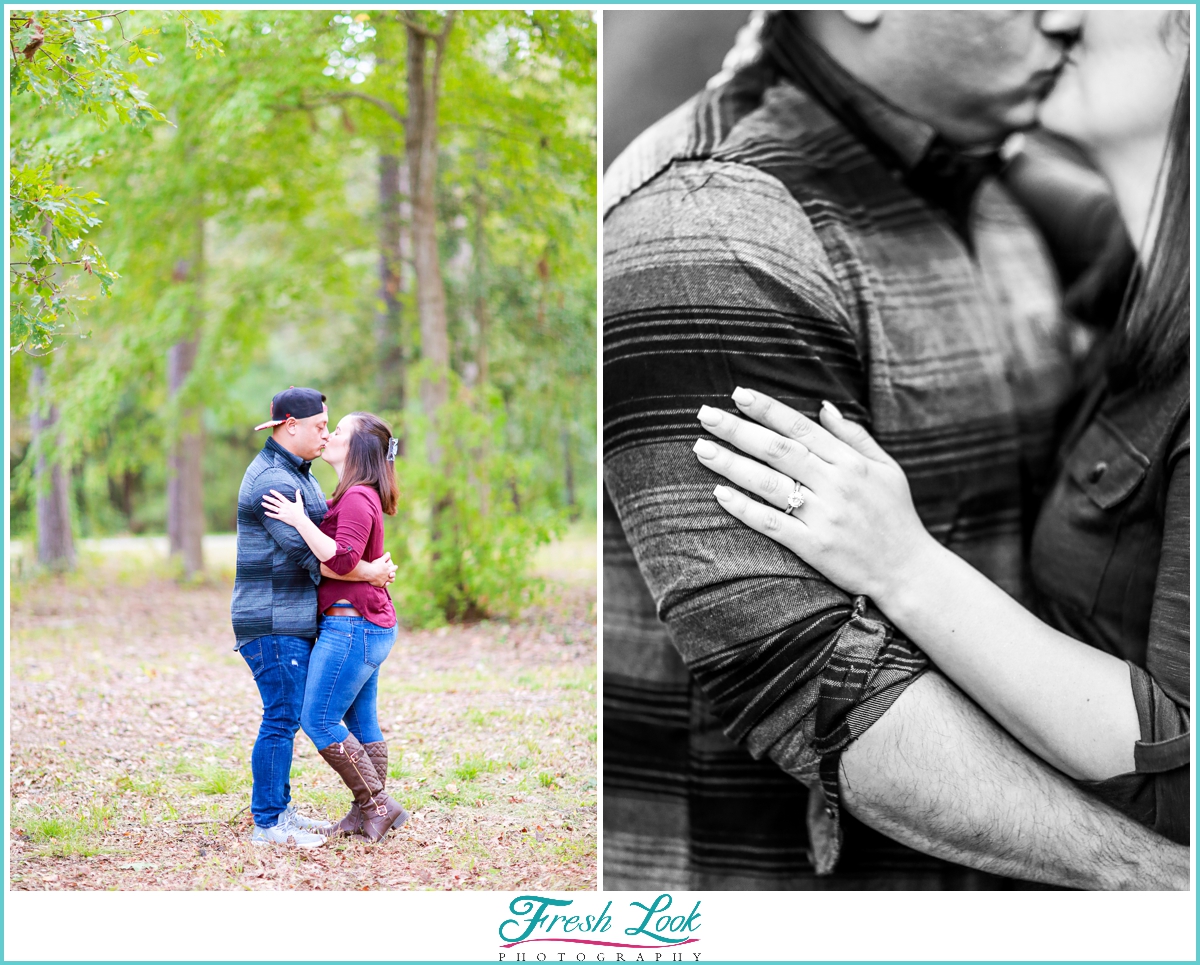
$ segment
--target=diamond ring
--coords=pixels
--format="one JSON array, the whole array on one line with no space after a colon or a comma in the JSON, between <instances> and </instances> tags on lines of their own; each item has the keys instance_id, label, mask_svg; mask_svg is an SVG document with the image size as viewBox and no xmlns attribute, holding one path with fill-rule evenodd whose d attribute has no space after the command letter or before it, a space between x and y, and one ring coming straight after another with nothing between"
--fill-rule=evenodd
<instances>
[{"instance_id":1,"label":"diamond ring","mask_svg":"<svg viewBox=\"0 0 1200 965\"><path fill-rule=\"evenodd\" d=\"M786 512L790 515L794 515L797 510L804 505L805 500L801 491L803 487L799 481L794 481L793 488L787 499L787 508Z\"/></svg>"}]
</instances>

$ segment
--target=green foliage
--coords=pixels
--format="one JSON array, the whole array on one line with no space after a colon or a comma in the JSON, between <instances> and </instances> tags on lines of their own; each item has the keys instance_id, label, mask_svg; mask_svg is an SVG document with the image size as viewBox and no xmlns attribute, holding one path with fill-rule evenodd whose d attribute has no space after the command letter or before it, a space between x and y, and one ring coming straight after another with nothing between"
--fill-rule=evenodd
<instances>
[{"instance_id":1,"label":"green foliage","mask_svg":"<svg viewBox=\"0 0 1200 965\"><path fill-rule=\"evenodd\" d=\"M48 352L69 322L77 321L76 303L107 294L118 275L108 265L103 252L86 235L101 222L97 210L105 203L95 191L81 191L64 182L75 171L89 168L103 157L103 152L85 153L25 138L13 145L10 156L10 229L11 351ZM121 25L121 14L79 10L14 11L9 14L10 80L14 104L35 99L42 115L62 120L85 116L105 127L112 118L139 131L152 121L165 121L165 116L153 106L118 54L124 50L127 62L152 64L162 58L130 38L113 49L104 36L111 25ZM208 27L197 24L189 13L177 14L186 27L186 43L198 56L221 49ZM93 281L84 294L76 294L81 282ZM219 14L205 13L206 24L214 23ZM146 26L139 36L158 32Z\"/></svg>"},{"instance_id":2,"label":"green foliage","mask_svg":"<svg viewBox=\"0 0 1200 965\"><path fill-rule=\"evenodd\" d=\"M264 440L249 429L262 420L270 397L284 385L315 385L328 394L333 419L358 408L379 412L407 432L401 517L389 526L389 547L405 567L392 591L403 619L418 624L516 611L537 592L523 571L534 549L571 517L595 511L595 69L596 25L588 12L476 10L457 15L443 64L438 141L438 238L446 288L455 402L438 418L450 462L442 474L429 471L417 387L422 358L410 244L405 248L393 342L404 359L403 398L378 388L387 372L380 337L380 155L404 156L405 75L406 15L400 11L242 10L221 13L38 11L44 45L13 65L13 240L9 260L28 262L36 251L46 282L13 280L12 344L37 354L57 348L45 361L48 392L61 414L56 451L68 462L75 534L162 533L166 518L167 451L195 407L204 431L204 506L208 531L232 531L240 476ZM34 525L28 386L33 359L20 352L12 359L10 453L13 533L26 536ZM196 337L197 362L178 394L167 391L167 356L173 344ZM28 13L10 21L10 41L29 41ZM331 470L316 467L327 494L334 486ZM47 232L41 205L59 205Z\"/></svg>"},{"instance_id":3,"label":"green foliage","mask_svg":"<svg viewBox=\"0 0 1200 965\"><path fill-rule=\"evenodd\" d=\"M109 269L101 249L86 238L89 230L99 224L98 207L105 203L96 192L84 192L61 182L56 172L89 166L98 159L94 155L83 158L54 153L52 149L25 142L14 147L14 162L10 175L10 228L13 259L9 261L12 278L11 338L14 351L26 346L37 351L49 348L55 331L63 326L59 319L76 317L71 302L88 300L88 295L73 294L71 286L56 282L56 275L67 266L75 267L98 282L101 295L107 295L118 274Z\"/></svg>"},{"instance_id":4,"label":"green foliage","mask_svg":"<svg viewBox=\"0 0 1200 965\"><path fill-rule=\"evenodd\" d=\"M457 385L451 402L442 409L436 426L438 441L444 453L440 469L434 469L425 452L431 426L420 416L410 423L408 456L397 460L397 475L401 493L399 512L389 531L387 548L400 569L391 591L399 619L412 626L435 626L447 620L474 620L486 615L511 616L537 599L543 581L529 574L529 561L537 548L565 530L565 513L550 506L537 490L533 456L521 456L505 451L503 405L494 397L483 404Z\"/></svg>"}]
</instances>

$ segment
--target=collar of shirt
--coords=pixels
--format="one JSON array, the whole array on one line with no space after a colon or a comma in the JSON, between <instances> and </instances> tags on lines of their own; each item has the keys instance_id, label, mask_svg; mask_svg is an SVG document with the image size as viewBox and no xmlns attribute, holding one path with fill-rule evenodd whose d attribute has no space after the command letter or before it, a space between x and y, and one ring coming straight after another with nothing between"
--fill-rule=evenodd
<instances>
[{"instance_id":1,"label":"collar of shirt","mask_svg":"<svg viewBox=\"0 0 1200 965\"><path fill-rule=\"evenodd\" d=\"M959 235L966 241L970 204L983 178L998 173L1003 165L998 144L965 150L944 139L932 126L900 109L848 73L820 45L806 35L794 16L780 15L764 40L765 50L784 75L818 100L827 110L886 165L900 174L912 190L946 212Z\"/></svg>"},{"instance_id":2,"label":"collar of shirt","mask_svg":"<svg viewBox=\"0 0 1200 965\"><path fill-rule=\"evenodd\" d=\"M272 437L268 437L263 448L280 455L302 475L308 474L311 466L311 460L305 461L279 444Z\"/></svg>"}]
</instances>

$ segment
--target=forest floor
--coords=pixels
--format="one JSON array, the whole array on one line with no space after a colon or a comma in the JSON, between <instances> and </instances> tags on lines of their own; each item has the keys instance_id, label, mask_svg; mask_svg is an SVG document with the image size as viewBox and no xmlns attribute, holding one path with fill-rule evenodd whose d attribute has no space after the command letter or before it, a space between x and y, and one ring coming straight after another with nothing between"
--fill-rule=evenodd
<instances>
[{"instance_id":1,"label":"forest floor","mask_svg":"<svg viewBox=\"0 0 1200 965\"><path fill-rule=\"evenodd\" d=\"M596 888L596 533L577 530L538 555L537 569L550 580L547 601L512 622L489 621L428 631L402 631L380 675L379 716L391 751L388 791L413 813L407 824L375 846L356 838L335 839L316 850L250 846L250 752L262 710L258 692L243 660L233 651L229 622L230 572L216 565L205 582L184 587L164 577L152 553L86 551L76 572L67 576L13 576L10 660L10 883L15 890L418 889L572 890ZM349 805L348 793L301 731L295 743L291 796L303 814L337 820Z\"/></svg>"}]
</instances>

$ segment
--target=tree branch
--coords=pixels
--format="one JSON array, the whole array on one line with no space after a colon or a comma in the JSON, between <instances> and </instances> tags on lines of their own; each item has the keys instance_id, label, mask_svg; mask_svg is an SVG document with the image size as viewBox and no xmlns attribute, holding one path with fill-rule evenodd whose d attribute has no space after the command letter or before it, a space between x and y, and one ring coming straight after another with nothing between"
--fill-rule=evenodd
<instances>
[{"instance_id":1,"label":"tree branch","mask_svg":"<svg viewBox=\"0 0 1200 965\"><path fill-rule=\"evenodd\" d=\"M75 82L78 87L82 90L84 87L83 83L76 77L74 73L66 68L45 50L44 46L38 51L49 59L66 77Z\"/></svg>"},{"instance_id":2,"label":"tree branch","mask_svg":"<svg viewBox=\"0 0 1200 965\"><path fill-rule=\"evenodd\" d=\"M105 19L114 18L129 12L129 10L121 10L91 18L78 19L64 18L73 23L82 23Z\"/></svg>"},{"instance_id":3,"label":"tree branch","mask_svg":"<svg viewBox=\"0 0 1200 965\"><path fill-rule=\"evenodd\" d=\"M445 42L453 25L456 14L456 11L450 11L446 14L441 31L434 31L420 23L409 18L403 14L398 15L399 22L425 38L433 41L440 46Z\"/></svg>"},{"instance_id":4,"label":"tree branch","mask_svg":"<svg viewBox=\"0 0 1200 965\"><path fill-rule=\"evenodd\" d=\"M352 99L362 100L377 107L386 113L401 127L407 127L407 117L393 104L381 98L355 91L331 92L312 102L301 101L294 105L273 105L272 109L278 111L294 111L299 110L310 111L317 107L326 106L336 102Z\"/></svg>"},{"instance_id":5,"label":"tree branch","mask_svg":"<svg viewBox=\"0 0 1200 965\"><path fill-rule=\"evenodd\" d=\"M446 14L443 24L443 29L435 39L434 59L430 83L435 103L440 96L440 76L445 53L446 41L453 26L455 18L455 12L451 11Z\"/></svg>"},{"instance_id":6,"label":"tree branch","mask_svg":"<svg viewBox=\"0 0 1200 965\"><path fill-rule=\"evenodd\" d=\"M403 14L399 14L398 19L403 25L427 39L438 40L438 34L418 22L411 19Z\"/></svg>"}]
</instances>

